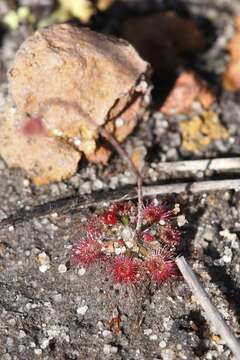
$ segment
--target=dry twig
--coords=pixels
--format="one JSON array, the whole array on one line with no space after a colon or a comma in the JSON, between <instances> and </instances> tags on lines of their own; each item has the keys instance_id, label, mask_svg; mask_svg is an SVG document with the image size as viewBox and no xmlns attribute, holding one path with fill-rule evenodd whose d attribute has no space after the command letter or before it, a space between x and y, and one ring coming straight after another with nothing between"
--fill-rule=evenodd
<instances>
[{"instance_id":1,"label":"dry twig","mask_svg":"<svg viewBox=\"0 0 240 360\"><path fill-rule=\"evenodd\" d=\"M196 298L199 303L204 310L207 318L216 331L222 338L226 343L233 353L235 355L236 359L240 360L240 344L230 328L226 323L218 310L211 301L203 287L189 265L183 256L176 258L176 263L186 282L192 291Z\"/></svg>"},{"instance_id":2,"label":"dry twig","mask_svg":"<svg viewBox=\"0 0 240 360\"><path fill-rule=\"evenodd\" d=\"M77 212L84 208L106 204L108 202L114 202L126 200L135 199L138 197L137 190L134 186L133 188L131 188L105 192L95 192L90 195L80 196L75 196L54 200L37 206L29 210L22 209L10 216L0 221L0 229L10 225L15 225L32 219L42 217L57 212L64 214L68 213ZM142 189L142 193L143 197L147 197L177 193L177 194L186 192L193 193L222 190L231 190L240 191L240 179L230 179L228 180L214 180L195 182L189 182L169 184L149 186L144 186Z\"/></svg>"},{"instance_id":3,"label":"dry twig","mask_svg":"<svg viewBox=\"0 0 240 360\"><path fill-rule=\"evenodd\" d=\"M233 157L229 158L217 158L213 159L193 160L169 162L154 164L150 165L159 172L163 172L169 174L173 172L188 172L195 173L199 171L203 171L204 172L208 170L211 171L222 172L233 171L240 172L240 157Z\"/></svg>"}]
</instances>

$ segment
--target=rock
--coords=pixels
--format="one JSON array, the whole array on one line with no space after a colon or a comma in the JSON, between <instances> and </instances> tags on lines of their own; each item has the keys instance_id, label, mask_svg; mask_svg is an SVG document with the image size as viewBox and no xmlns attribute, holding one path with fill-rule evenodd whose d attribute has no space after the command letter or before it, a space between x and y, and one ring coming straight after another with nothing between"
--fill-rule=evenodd
<instances>
[{"instance_id":1,"label":"rock","mask_svg":"<svg viewBox=\"0 0 240 360\"><path fill-rule=\"evenodd\" d=\"M205 83L195 72L191 71L185 71L180 74L175 83L173 88L165 101L163 105L160 109L160 111L167 115L174 115L178 114L191 112L194 102L197 101L206 109L207 109L212 105L215 100L215 96Z\"/></svg>"},{"instance_id":2,"label":"rock","mask_svg":"<svg viewBox=\"0 0 240 360\"><path fill-rule=\"evenodd\" d=\"M123 141L134 128L139 118L145 114L150 99L149 94L149 81L150 69L149 64L142 60L132 46L123 40L105 36L84 28L80 29L67 24L62 24L49 27L38 31L24 42L18 51L14 62L8 73L11 94L17 113L9 115L9 108L1 119L1 128L5 139L0 149L2 155L9 165L24 168L37 185L68 178L75 173L82 153L90 160L96 162L107 162L110 153L104 144L97 146L98 134L98 127L103 126L116 137L118 141ZM21 134L21 128L26 129L26 116L30 119L41 119L46 134L35 134L35 128L40 129L39 126L27 126L30 131L34 130L33 138L25 133ZM13 154L17 143L21 150L17 154Z\"/></svg>"},{"instance_id":3,"label":"rock","mask_svg":"<svg viewBox=\"0 0 240 360\"><path fill-rule=\"evenodd\" d=\"M36 184L40 185L68 178L76 172L78 163L81 157L80 153L76 151L73 147L57 139L43 135L38 135L29 137L24 135L21 128L21 123L23 123L23 117L19 113L13 112L13 107L9 105L9 106L5 111L4 115L0 114L0 154L10 167L19 167L26 171Z\"/></svg>"},{"instance_id":4,"label":"rock","mask_svg":"<svg viewBox=\"0 0 240 360\"><path fill-rule=\"evenodd\" d=\"M78 308L77 309L77 314L81 315L85 315L88 309L88 306L86 305L84 305Z\"/></svg>"},{"instance_id":5,"label":"rock","mask_svg":"<svg viewBox=\"0 0 240 360\"><path fill-rule=\"evenodd\" d=\"M228 44L227 49L228 50L230 55L228 64L227 65L226 69L223 75L223 83L224 89L228 91L235 92L240 90L240 49L239 45L240 39L240 16L236 16L235 21L235 33L231 40L230 40Z\"/></svg>"}]
</instances>

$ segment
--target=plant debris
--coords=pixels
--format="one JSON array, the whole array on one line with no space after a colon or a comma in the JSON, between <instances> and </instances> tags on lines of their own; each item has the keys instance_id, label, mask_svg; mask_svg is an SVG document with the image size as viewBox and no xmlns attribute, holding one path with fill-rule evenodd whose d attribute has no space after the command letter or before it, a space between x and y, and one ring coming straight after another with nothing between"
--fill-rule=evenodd
<instances>
[{"instance_id":1,"label":"plant debris","mask_svg":"<svg viewBox=\"0 0 240 360\"><path fill-rule=\"evenodd\" d=\"M0 152L10 166L17 166L25 169L36 184L42 184L67 178L75 172L82 153L90 160L94 162L107 162L110 154L109 150L103 143L98 146L98 127L105 126L107 131L113 134L119 142L123 141L133 129L138 121L145 113L150 100L149 71L149 65L139 57L133 47L124 41L96 33L87 29L80 29L67 25L57 25L38 31L24 42L17 53L14 64L9 71L10 92L16 107L5 111L5 115L1 119L1 132L7 134L0 146ZM41 118L42 124L46 130L46 137L40 137L33 143L21 128L26 129L26 119L37 119ZM16 147L16 137L22 152L13 154ZM64 165L54 158L64 158ZM45 163L46 153L49 160ZM26 161L25 154L26 150L28 154ZM48 143L47 149L43 144ZM60 147L61 151L54 152Z\"/></svg>"},{"instance_id":2,"label":"plant debris","mask_svg":"<svg viewBox=\"0 0 240 360\"><path fill-rule=\"evenodd\" d=\"M206 110L215 102L215 97L213 93L207 85L195 72L191 71L185 71L179 75L171 91L160 110L162 112L167 115L174 115L184 113L189 113L193 110L194 102L199 102Z\"/></svg>"},{"instance_id":3,"label":"plant debris","mask_svg":"<svg viewBox=\"0 0 240 360\"><path fill-rule=\"evenodd\" d=\"M226 141L229 137L229 133L227 129L220 123L217 113L209 111L210 112L205 112L198 116L194 116L192 119L183 121L180 124L180 130L182 137L182 147L186 150L192 152L200 150L208 145L213 141L222 139Z\"/></svg>"},{"instance_id":4,"label":"plant debris","mask_svg":"<svg viewBox=\"0 0 240 360\"><path fill-rule=\"evenodd\" d=\"M58 0L59 6L50 16L39 21L38 26L40 27L44 27L58 23L65 22L75 18L82 22L81 23L85 24L89 23L92 16L96 14L97 11L106 11L115 0L99 0L94 2L90 0Z\"/></svg>"},{"instance_id":5,"label":"plant debris","mask_svg":"<svg viewBox=\"0 0 240 360\"><path fill-rule=\"evenodd\" d=\"M23 7L19 7L16 11L14 10L9 10L9 11L3 18L3 24L7 25L11 30L16 30L19 28L20 24L25 22L28 23L32 24L36 22L36 19L34 15L33 15L28 7L22 6Z\"/></svg>"},{"instance_id":6,"label":"plant debris","mask_svg":"<svg viewBox=\"0 0 240 360\"><path fill-rule=\"evenodd\" d=\"M82 21L82 22L86 23L88 22L90 18L95 12L92 2L88 0L58 0L60 4L62 11L65 12L67 16L71 17L75 17Z\"/></svg>"}]
</instances>

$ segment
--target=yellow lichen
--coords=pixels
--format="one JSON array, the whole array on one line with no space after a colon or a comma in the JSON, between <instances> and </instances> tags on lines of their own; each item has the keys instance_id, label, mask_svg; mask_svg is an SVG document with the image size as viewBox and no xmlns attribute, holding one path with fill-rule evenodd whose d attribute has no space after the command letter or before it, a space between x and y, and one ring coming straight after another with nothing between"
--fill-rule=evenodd
<instances>
[{"instance_id":1,"label":"yellow lichen","mask_svg":"<svg viewBox=\"0 0 240 360\"><path fill-rule=\"evenodd\" d=\"M218 116L215 112L205 112L199 116L194 117L189 120L186 120L180 123L180 130L182 137L182 147L186 150L192 152L200 150L208 145L213 141L222 139L224 140L228 139L229 135L228 131L220 122Z\"/></svg>"}]
</instances>

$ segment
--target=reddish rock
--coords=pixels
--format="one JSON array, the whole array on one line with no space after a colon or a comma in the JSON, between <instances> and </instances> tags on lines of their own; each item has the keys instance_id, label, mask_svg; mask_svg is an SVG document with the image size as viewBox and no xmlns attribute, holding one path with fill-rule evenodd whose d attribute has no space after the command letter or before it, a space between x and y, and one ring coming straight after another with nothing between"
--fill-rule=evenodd
<instances>
[{"instance_id":1,"label":"reddish rock","mask_svg":"<svg viewBox=\"0 0 240 360\"><path fill-rule=\"evenodd\" d=\"M61 24L40 30L26 40L17 52L15 60L8 74L9 79L11 96L17 109L16 119L19 128L35 132L37 123L26 124L26 117L40 119L46 133L47 140L42 138L36 139L36 143L42 148L40 142L53 141L56 150L60 144L67 149L67 158L73 156L69 164L75 170L82 153L93 162L102 161L106 163L109 156L109 151L97 145L99 126L106 126L119 141L123 141L131 132L139 119L143 117L150 99L149 94L150 90L149 82L150 68L148 64L140 58L138 54L130 44L123 40L102 35L85 28L80 29L67 24ZM50 177L37 182L57 181L68 176L74 172L66 170L66 175L61 165L61 170L56 172L56 176ZM35 156L36 172L38 172L39 159L43 150L38 148L31 158ZM35 177L25 164L17 161L19 167L26 169L35 182ZM8 138L9 144L14 142L10 137L15 135L12 128ZM9 164L16 163L11 159L10 152L6 158ZM45 173L42 168L40 173Z\"/></svg>"},{"instance_id":2,"label":"reddish rock","mask_svg":"<svg viewBox=\"0 0 240 360\"><path fill-rule=\"evenodd\" d=\"M48 184L46 183L62 180L68 178L76 172L78 163L81 156L79 152L69 145L55 138L47 136L44 133L24 134L21 127L21 123L26 121L19 113L15 112L11 103L5 110L4 114L0 114L0 154L10 167L19 167L26 171L29 176L34 180L35 184L39 185Z\"/></svg>"},{"instance_id":3,"label":"reddish rock","mask_svg":"<svg viewBox=\"0 0 240 360\"><path fill-rule=\"evenodd\" d=\"M228 91L235 92L240 90L240 16L235 17L235 33L231 40L230 40L228 44L227 49L229 51L230 57L225 71L223 75L223 84L224 88Z\"/></svg>"},{"instance_id":4,"label":"reddish rock","mask_svg":"<svg viewBox=\"0 0 240 360\"><path fill-rule=\"evenodd\" d=\"M175 83L173 88L165 101L163 105L160 109L160 111L167 115L173 115L190 112L194 101L200 102L203 107L207 109L212 105L215 100L215 96L203 80L192 71L186 71L180 74Z\"/></svg>"}]
</instances>

